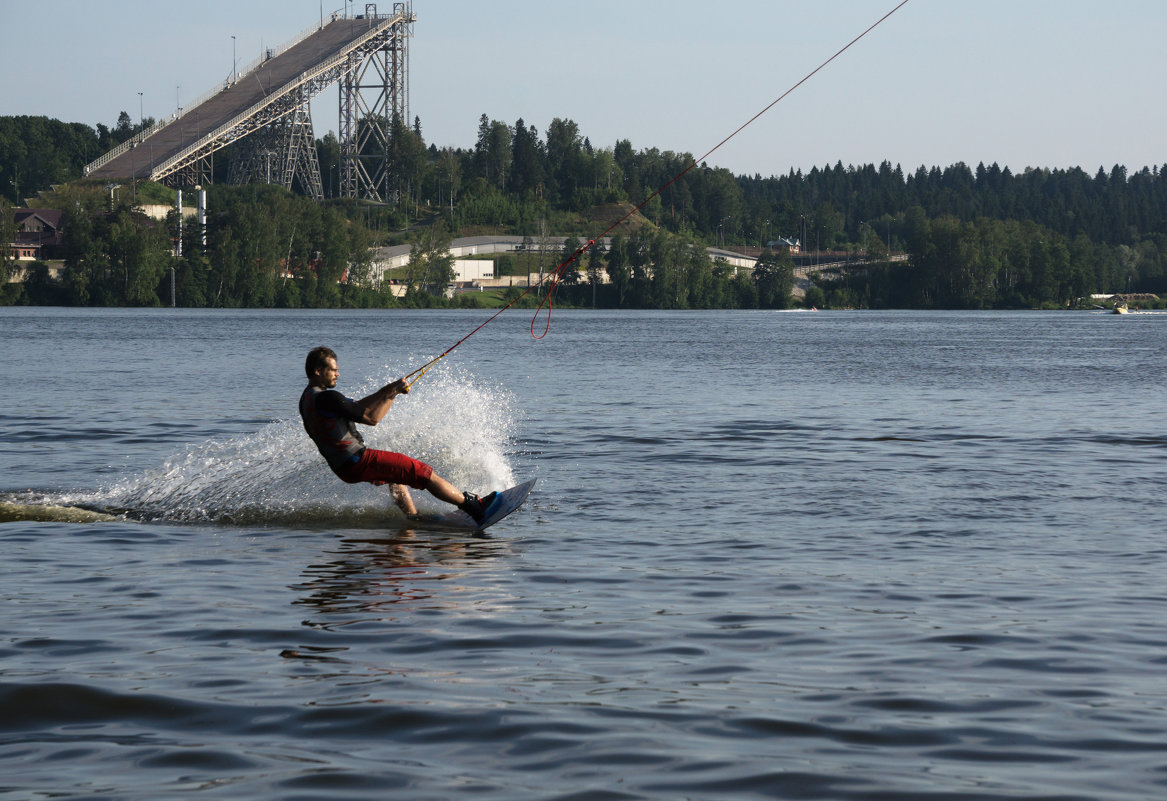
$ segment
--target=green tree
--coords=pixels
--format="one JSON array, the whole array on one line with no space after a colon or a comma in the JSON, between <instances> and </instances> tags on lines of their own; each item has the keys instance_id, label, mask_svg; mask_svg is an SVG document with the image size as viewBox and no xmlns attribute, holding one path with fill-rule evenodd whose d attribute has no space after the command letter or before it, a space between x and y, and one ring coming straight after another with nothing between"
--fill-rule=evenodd
<instances>
[{"instance_id":1,"label":"green tree","mask_svg":"<svg viewBox=\"0 0 1167 801\"><path fill-rule=\"evenodd\" d=\"M511 169L507 184L508 191L520 196L537 194L541 189L544 178L544 154L538 131L534 126L528 128L522 118L516 121L513 131Z\"/></svg>"},{"instance_id":2,"label":"green tree","mask_svg":"<svg viewBox=\"0 0 1167 801\"><path fill-rule=\"evenodd\" d=\"M628 296L629 303L635 308L651 308L651 282L652 274L650 254L651 234L645 229L638 229L629 236L625 243L626 259L631 271L630 286Z\"/></svg>"},{"instance_id":3,"label":"green tree","mask_svg":"<svg viewBox=\"0 0 1167 801\"><path fill-rule=\"evenodd\" d=\"M15 222L14 209L4 197L0 195L0 287L7 285L11 272L11 262L15 260L15 254L10 246L16 241L17 227Z\"/></svg>"},{"instance_id":4,"label":"green tree","mask_svg":"<svg viewBox=\"0 0 1167 801\"><path fill-rule=\"evenodd\" d=\"M346 306L364 306L371 302L375 291L372 280L372 256L368 231L362 226L350 226L348 234L348 259L349 267L344 296Z\"/></svg>"},{"instance_id":5,"label":"green tree","mask_svg":"<svg viewBox=\"0 0 1167 801\"><path fill-rule=\"evenodd\" d=\"M623 234L616 234L611 241L606 260L606 267L608 275L616 294L616 306L623 307L631 281L630 267L627 256L627 246Z\"/></svg>"},{"instance_id":6,"label":"green tree","mask_svg":"<svg viewBox=\"0 0 1167 801\"><path fill-rule=\"evenodd\" d=\"M720 300L712 267L712 261L707 250L690 241L685 248L685 256L688 262L686 273L688 288L688 305L692 308L715 308L720 306Z\"/></svg>"},{"instance_id":7,"label":"green tree","mask_svg":"<svg viewBox=\"0 0 1167 801\"><path fill-rule=\"evenodd\" d=\"M414 193L419 190L423 182L423 173L427 166L425 145L420 132L420 120L416 118L414 127L409 129L395 113L390 125L389 146L389 188L397 195L399 203L416 205L418 200Z\"/></svg>"},{"instance_id":8,"label":"green tree","mask_svg":"<svg viewBox=\"0 0 1167 801\"><path fill-rule=\"evenodd\" d=\"M512 134L510 128L505 123L490 120L484 113L480 119L478 137L475 148L474 159L477 175L483 179L487 185L497 189L506 187L512 159Z\"/></svg>"},{"instance_id":9,"label":"green tree","mask_svg":"<svg viewBox=\"0 0 1167 801\"><path fill-rule=\"evenodd\" d=\"M24 268L25 274L23 284L22 301L32 305L62 305L64 301L64 291L60 284L51 277L48 265L41 261L33 261Z\"/></svg>"},{"instance_id":10,"label":"green tree","mask_svg":"<svg viewBox=\"0 0 1167 801\"><path fill-rule=\"evenodd\" d=\"M347 228L348 224L344 217L335 209L327 208L323 210L320 249L320 258L317 262L315 272L317 281L315 295L310 301L312 305L318 308L338 308L341 304L340 288L349 267L348 258L350 254Z\"/></svg>"},{"instance_id":11,"label":"green tree","mask_svg":"<svg viewBox=\"0 0 1167 801\"><path fill-rule=\"evenodd\" d=\"M552 201L559 204L569 204L575 196L576 189L580 184L583 141L578 124L569 119L554 118L547 129L546 144L548 182L548 194Z\"/></svg>"},{"instance_id":12,"label":"green tree","mask_svg":"<svg viewBox=\"0 0 1167 801\"><path fill-rule=\"evenodd\" d=\"M777 252L768 249L761 257L754 268L753 275L756 287L757 303L760 308L782 309L789 308L794 284L793 263L788 250Z\"/></svg>"},{"instance_id":13,"label":"green tree","mask_svg":"<svg viewBox=\"0 0 1167 801\"><path fill-rule=\"evenodd\" d=\"M327 197L337 197L339 193L339 187L340 143L335 133L330 131L321 139L316 140L317 157L323 185L324 192Z\"/></svg>"},{"instance_id":14,"label":"green tree","mask_svg":"<svg viewBox=\"0 0 1167 801\"><path fill-rule=\"evenodd\" d=\"M155 228L145 225L127 210L123 210L115 217L110 229L110 258L121 279L121 298L126 304L134 306L156 306L160 304L157 289L169 259L169 250L164 236L158 235Z\"/></svg>"},{"instance_id":15,"label":"green tree","mask_svg":"<svg viewBox=\"0 0 1167 801\"><path fill-rule=\"evenodd\" d=\"M687 308L688 302L687 291L682 291L685 286L677 239L665 231L659 229L651 238L648 245L649 273L649 281L651 289L650 305L655 308L672 309Z\"/></svg>"},{"instance_id":16,"label":"green tree","mask_svg":"<svg viewBox=\"0 0 1167 801\"><path fill-rule=\"evenodd\" d=\"M559 257L560 282L567 286L574 286L579 283L579 270L581 266L577 252L581 246L580 240L575 237L567 237Z\"/></svg>"},{"instance_id":17,"label":"green tree","mask_svg":"<svg viewBox=\"0 0 1167 801\"><path fill-rule=\"evenodd\" d=\"M605 247L602 241L597 241L589 250L587 257L587 274L588 282L591 288L591 307L596 308L596 298L599 287L603 283L604 273Z\"/></svg>"},{"instance_id":18,"label":"green tree","mask_svg":"<svg viewBox=\"0 0 1167 801\"><path fill-rule=\"evenodd\" d=\"M64 281L66 297L71 304L104 306L115 305L118 300L113 291L113 270L107 245L108 227L102 219L96 220L86 205L79 200L66 209L62 217L62 243L65 271Z\"/></svg>"},{"instance_id":19,"label":"green tree","mask_svg":"<svg viewBox=\"0 0 1167 801\"><path fill-rule=\"evenodd\" d=\"M207 302L209 306L219 308L231 308L239 305L235 290L237 277L242 267L242 259L240 251L240 242L236 239L233 227L229 224L224 224L216 230L210 241L210 268L207 285Z\"/></svg>"},{"instance_id":20,"label":"green tree","mask_svg":"<svg viewBox=\"0 0 1167 801\"><path fill-rule=\"evenodd\" d=\"M410 257L407 267L408 294L412 296L418 293L433 296L441 296L453 280L454 274L453 257L450 252L452 237L440 222L419 230L411 244Z\"/></svg>"},{"instance_id":21,"label":"green tree","mask_svg":"<svg viewBox=\"0 0 1167 801\"><path fill-rule=\"evenodd\" d=\"M755 283L746 271L735 271L730 281L730 285L728 294L729 304L731 308L749 309L758 308L758 293Z\"/></svg>"},{"instance_id":22,"label":"green tree","mask_svg":"<svg viewBox=\"0 0 1167 801\"><path fill-rule=\"evenodd\" d=\"M438 154L438 175L440 176L438 204L447 206L452 215L461 188L462 176L462 162L455 150L451 148L444 148ZM445 199L441 197L442 187L445 187Z\"/></svg>"},{"instance_id":23,"label":"green tree","mask_svg":"<svg viewBox=\"0 0 1167 801\"><path fill-rule=\"evenodd\" d=\"M208 277L210 273L210 265L208 260L199 250L187 254L175 263L176 277L175 302L178 307L195 308L204 307L208 305L206 293Z\"/></svg>"}]
</instances>

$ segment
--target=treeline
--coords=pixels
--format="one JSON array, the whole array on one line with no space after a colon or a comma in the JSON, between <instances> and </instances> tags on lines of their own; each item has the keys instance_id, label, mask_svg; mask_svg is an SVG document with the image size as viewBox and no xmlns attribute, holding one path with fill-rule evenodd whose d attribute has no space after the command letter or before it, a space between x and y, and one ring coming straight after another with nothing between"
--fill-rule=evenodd
<instances>
[{"instance_id":1,"label":"treeline","mask_svg":"<svg viewBox=\"0 0 1167 801\"><path fill-rule=\"evenodd\" d=\"M318 204L267 184L244 187L217 187L209 193L207 246L204 254L194 228L185 243L181 269L186 273L187 293L175 302L185 306L228 307L344 307L382 305L385 299L370 286L371 238L367 227L346 217L338 207Z\"/></svg>"},{"instance_id":2,"label":"treeline","mask_svg":"<svg viewBox=\"0 0 1167 801\"><path fill-rule=\"evenodd\" d=\"M436 219L451 236L491 232L525 235L594 236L604 228L595 210L614 205L639 206L648 230L621 229L623 246L637 237L637 248L625 254L628 281L611 265L612 285L564 289L564 295L595 295L597 304L682 307L777 305L766 284L744 280L716 264L701 265L705 245L758 247L779 236L801 239L804 249L876 263L842 278L823 277L821 300L838 305L956 308L1060 306L1094 292L1167 292L1167 168L1151 167L1130 173L1120 165L1091 175L1080 169L1012 171L992 165L920 168L910 173L890 164L817 168L776 177L736 176L722 168L692 164L691 154L634 148L628 139L596 148L572 120L554 119L544 132L520 119L511 125L482 115L473 148L438 147L425 142L420 120L392 122L391 206L376 207L335 199L321 206L270 188L224 187L216 175L207 252L196 246L177 267L176 300L186 305L357 305L392 303L381 288L357 285L367 270L366 244L401 241L401 230L428 236ZM166 261L168 226L137 220L142 245L131 241L129 209L111 211L89 201L85 220L65 219L71 251L60 292L71 303L150 303L150 278ZM0 192L11 196L79 176L84 163L139 131L124 111L113 129L25 117L0 118ZM334 176L340 146L330 133L316 143L323 175ZM80 237L96 238L91 257L79 262ZM159 279L153 290L160 302L169 302L169 290ZM425 295L441 291L427 270ZM227 153L214 163L223 172L230 158ZM137 258L139 246L157 255ZM660 233L665 244L645 244ZM325 177L326 194L336 190Z\"/></svg>"},{"instance_id":3,"label":"treeline","mask_svg":"<svg viewBox=\"0 0 1167 801\"><path fill-rule=\"evenodd\" d=\"M110 207L106 196L79 186L59 192L64 207L61 275L50 281L48 264L32 263L23 283L3 283L0 302L38 305L129 306L170 305L173 275L174 304L186 307L322 307L385 306L393 300L371 281L370 233L364 225L350 220L339 207L322 205L271 185L240 187L210 187L206 249L202 247L201 233L189 219L183 226L183 257L174 256L178 217L173 211L165 221L149 219L121 199Z\"/></svg>"},{"instance_id":4,"label":"treeline","mask_svg":"<svg viewBox=\"0 0 1167 801\"><path fill-rule=\"evenodd\" d=\"M595 148L571 120L553 119L544 136L520 119L511 125L481 116L476 145L471 149L425 147L419 119L411 129L399 124L393 129L397 189L416 206L452 207L459 223L522 227L560 210L580 211L605 202L629 201L637 205L665 187L643 210L649 218L677 232L692 232L708 241L755 245L779 235L801 238L808 247L844 248L860 239L863 225L895 219L916 205L930 218L1030 220L1070 238L1081 234L1100 243L1134 245L1147 235L1167 233L1167 167L1145 167L1132 174L1119 165L1091 176L1082 169L1029 169L1019 173L994 165L919 168L910 173L890 164L820 168L773 177L737 176L722 168L697 165L676 182L668 183L693 164L693 155L649 148L637 151L627 139L609 148Z\"/></svg>"},{"instance_id":5,"label":"treeline","mask_svg":"<svg viewBox=\"0 0 1167 801\"><path fill-rule=\"evenodd\" d=\"M517 254L496 255L496 276L519 275L524 279L504 293L503 300L533 306L543 302L545 292L554 292L554 304L582 307L675 309L746 308L785 308L790 305L794 280L792 260L787 252L766 253L753 270L739 270L710 257L708 249L689 239L660 229L639 228L629 235L615 234L607 247L602 241L586 249L584 240L568 236L560 250L544 252L546 271L541 289L528 290L525 280L532 265L521 266ZM441 223L420 231L411 247L410 260L402 278L408 288L403 302L415 306L428 305L453 278L453 257L449 255L450 237ZM457 296L456 305L477 305L478 292L468 292Z\"/></svg>"},{"instance_id":6,"label":"treeline","mask_svg":"<svg viewBox=\"0 0 1167 801\"><path fill-rule=\"evenodd\" d=\"M805 250L856 251L875 259L889 253L908 254L909 260L883 272L894 285L860 293L851 285L852 301L865 305L886 303L945 307L1059 305L1093 292L1167 292L1167 167L1145 167L1131 174L1120 164L1091 176L1082 169L1028 169L1019 173L994 165L919 168L910 173L890 164L818 168L770 177L733 175L726 169L693 164L692 154L635 148L625 139L608 148L595 148L572 120L554 119L543 134L520 119L511 125L481 116L476 144L470 149L425 147L419 119L409 128L397 122L391 135L397 166L394 175L403 213L440 209L454 230L476 227L532 235L550 219L554 230L566 232L599 204L624 202L638 205L651 223L708 245L761 246L778 236L799 239ZM975 276L975 284L959 291L942 289L955 273ZM952 227L962 230L960 249L950 247Z\"/></svg>"},{"instance_id":7,"label":"treeline","mask_svg":"<svg viewBox=\"0 0 1167 801\"><path fill-rule=\"evenodd\" d=\"M444 213L454 231L477 226L534 236L543 222L559 233L587 218L588 210L605 204L629 202L639 206L647 219L673 232L704 241L758 245L758 237L743 234L744 193L738 179L725 168L696 167L657 195L656 191L692 165L692 155L652 148L636 152L628 139L607 148L596 148L573 121L556 118L544 133L520 119L511 125L481 116L476 143L472 149L425 146L419 119L410 127L395 122L391 130L390 145L395 158L391 181L405 211L430 209ZM776 218L768 231L775 236L783 230Z\"/></svg>"},{"instance_id":8,"label":"treeline","mask_svg":"<svg viewBox=\"0 0 1167 801\"><path fill-rule=\"evenodd\" d=\"M112 128L99 122L95 127L80 123L68 123L41 116L0 116L0 196L21 205L26 197L35 197L39 191L80 178L85 165L136 135L144 126L151 127L155 121L149 117L137 124L133 123L127 112L123 111Z\"/></svg>"},{"instance_id":9,"label":"treeline","mask_svg":"<svg viewBox=\"0 0 1167 801\"><path fill-rule=\"evenodd\" d=\"M881 260L883 250L875 247L871 254L876 260L862 268L825 276L808 296L808 302L839 307L966 309L1016 308L1062 308L1073 305L1091 306L1090 295L1096 292L1162 292L1167 285L1167 261L1160 236L1149 238L1135 246L1099 244L1082 234L1070 238L1032 221L994 220L982 217L970 223L951 216L930 220L919 206L909 209L899 226L908 256L906 261Z\"/></svg>"},{"instance_id":10,"label":"treeline","mask_svg":"<svg viewBox=\"0 0 1167 801\"><path fill-rule=\"evenodd\" d=\"M793 263L788 252L766 252L752 270L738 270L723 261L713 259L706 248L690 238L646 227L627 235L614 235L607 249L602 242L590 248L563 273L563 279L556 289L558 300L585 307L675 309L727 309L788 308L794 283ZM569 237L557 257L558 264L566 264L585 242Z\"/></svg>"},{"instance_id":11,"label":"treeline","mask_svg":"<svg viewBox=\"0 0 1167 801\"><path fill-rule=\"evenodd\" d=\"M31 263L23 282L0 284L0 303L38 305L153 306L174 304L183 307L293 308L478 306L480 294L470 291L447 301L445 291L453 277L452 236L441 220L418 228L413 238L410 263L397 280L406 286L405 297L395 298L387 282L374 280L370 244L386 223L367 207L319 204L271 185L211 187L205 249L200 231L188 220L183 229L183 257L174 256L175 212L163 221L150 219L120 200L110 205L101 188L77 186L61 190L64 211L61 277L52 280L47 263ZM623 308L783 308L789 305L794 278L789 253L767 253L754 270L738 270L710 257L708 250L691 238L646 226L590 248L565 271L555 291L555 304ZM546 253L547 274L569 261L585 242L568 237L562 251ZM497 259L503 272L517 271L514 255ZM544 294L542 290L528 295L526 303L537 303ZM512 300L524 290L514 287L504 300Z\"/></svg>"}]
</instances>

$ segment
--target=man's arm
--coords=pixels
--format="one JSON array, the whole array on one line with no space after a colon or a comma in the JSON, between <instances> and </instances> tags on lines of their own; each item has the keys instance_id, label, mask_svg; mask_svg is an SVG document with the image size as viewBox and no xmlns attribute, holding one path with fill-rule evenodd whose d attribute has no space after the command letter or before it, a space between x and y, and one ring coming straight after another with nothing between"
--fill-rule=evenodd
<instances>
[{"instance_id":1,"label":"man's arm","mask_svg":"<svg viewBox=\"0 0 1167 801\"><path fill-rule=\"evenodd\" d=\"M375 426L388 413L397 395L409 393L409 388L404 379L400 379L390 384L386 385L365 398L354 402L362 411L364 415L356 420L366 425Z\"/></svg>"}]
</instances>

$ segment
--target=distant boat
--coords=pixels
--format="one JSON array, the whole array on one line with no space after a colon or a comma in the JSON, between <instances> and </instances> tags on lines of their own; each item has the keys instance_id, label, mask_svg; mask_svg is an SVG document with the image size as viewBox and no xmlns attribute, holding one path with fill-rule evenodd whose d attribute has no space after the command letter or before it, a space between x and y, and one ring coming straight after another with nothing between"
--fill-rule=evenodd
<instances>
[{"instance_id":1,"label":"distant boat","mask_svg":"<svg viewBox=\"0 0 1167 801\"><path fill-rule=\"evenodd\" d=\"M1127 303L1118 303L1114 308L1114 314L1125 314L1129 313L1129 309Z\"/></svg>"}]
</instances>

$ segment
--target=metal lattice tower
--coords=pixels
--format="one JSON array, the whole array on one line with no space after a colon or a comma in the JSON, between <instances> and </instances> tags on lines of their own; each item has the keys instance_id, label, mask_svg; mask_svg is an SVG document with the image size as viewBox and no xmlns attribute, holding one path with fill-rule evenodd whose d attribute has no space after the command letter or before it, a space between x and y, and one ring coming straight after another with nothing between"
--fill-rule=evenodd
<instances>
[{"instance_id":1,"label":"metal lattice tower","mask_svg":"<svg viewBox=\"0 0 1167 801\"><path fill-rule=\"evenodd\" d=\"M286 152L283 177L284 185L290 188L293 178L299 175L304 194L316 200L323 200L324 195L309 106L305 104L298 112L285 120L285 125L288 129Z\"/></svg>"},{"instance_id":2,"label":"metal lattice tower","mask_svg":"<svg viewBox=\"0 0 1167 801\"><path fill-rule=\"evenodd\" d=\"M227 182L234 185L258 182L277 184L291 190L297 181L303 194L318 201L324 199L323 188L316 151L309 103L305 102L288 115L265 126L239 142L233 152Z\"/></svg>"},{"instance_id":3,"label":"metal lattice tower","mask_svg":"<svg viewBox=\"0 0 1167 801\"><path fill-rule=\"evenodd\" d=\"M408 20L407 24L395 26L377 51L362 59L355 53L351 56L341 84L339 103L341 154L341 197L359 197L385 203L397 201L391 182L390 143L391 126L394 118L408 125L409 113L408 90L408 41L412 34L413 15L408 3L394 3L393 16ZM366 16L377 13L375 5L366 4Z\"/></svg>"}]
</instances>

